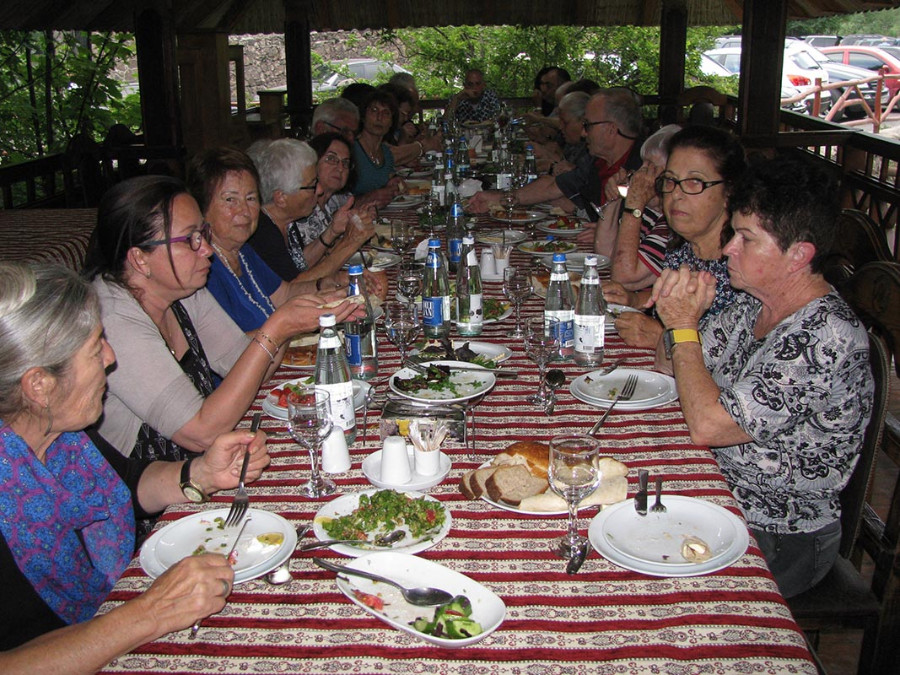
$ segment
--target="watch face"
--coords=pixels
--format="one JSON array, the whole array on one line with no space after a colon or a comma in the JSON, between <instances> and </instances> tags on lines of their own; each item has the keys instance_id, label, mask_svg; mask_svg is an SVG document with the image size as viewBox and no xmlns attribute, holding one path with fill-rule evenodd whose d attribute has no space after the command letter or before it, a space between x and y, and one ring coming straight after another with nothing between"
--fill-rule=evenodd
<instances>
[{"instance_id":1,"label":"watch face","mask_svg":"<svg viewBox=\"0 0 900 675\"><path fill-rule=\"evenodd\" d=\"M204 496L201 491L189 484L182 486L182 491L184 495L190 502L197 503L201 503L205 501Z\"/></svg>"}]
</instances>

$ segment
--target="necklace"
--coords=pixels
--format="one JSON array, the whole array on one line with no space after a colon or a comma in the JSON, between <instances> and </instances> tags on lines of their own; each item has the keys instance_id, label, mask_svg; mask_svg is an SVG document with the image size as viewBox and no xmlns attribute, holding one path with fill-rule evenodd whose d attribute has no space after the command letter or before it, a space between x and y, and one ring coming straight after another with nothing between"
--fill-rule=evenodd
<instances>
[{"instance_id":1,"label":"necklace","mask_svg":"<svg viewBox=\"0 0 900 675\"><path fill-rule=\"evenodd\" d=\"M224 252L214 241L212 245L217 255L237 282L238 285L250 302L266 317L270 316L275 310L269 297L265 295L259 286L250 268L246 263L242 253L238 250L238 256L240 268L250 280L259 297L263 299L267 306L268 310L261 305L253 296L244 285L241 278L236 273L227 259Z\"/></svg>"},{"instance_id":2,"label":"necklace","mask_svg":"<svg viewBox=\"0 0 900 675\"><path fill-rule=\"evenodd\" d=\"M384 162L383 154L380 159L376 156L381 149L381 145L382 144L378 143L376 152L370 152L361 141L358 141L359 144L363 149L369 159L376 167L381 167Z\"/></svg>"}]
</instances>

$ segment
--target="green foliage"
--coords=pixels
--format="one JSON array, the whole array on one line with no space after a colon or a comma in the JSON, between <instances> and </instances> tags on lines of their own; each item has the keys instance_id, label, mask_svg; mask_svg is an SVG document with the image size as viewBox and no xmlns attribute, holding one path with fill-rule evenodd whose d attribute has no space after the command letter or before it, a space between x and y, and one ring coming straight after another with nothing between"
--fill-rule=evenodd
<instances>
[{"instance_id":1,"label":"green foliage","mask_svg":"<svg viewBox=\"0 0 900 675\"><path fill-rule=\"evenodd\" d=\"M64 150L75 135L84 134L99 142L113 123L124 123L134 130L140 127L140 104L138 95L123 96L119 82L112 75L115 65L133 53L133 40L127 34L61 32L45 33L0 31L0 56L4 77L0 79L0 115L5 121L0 132L0 164L13 163Z\"/></svg>"}]
</instances>

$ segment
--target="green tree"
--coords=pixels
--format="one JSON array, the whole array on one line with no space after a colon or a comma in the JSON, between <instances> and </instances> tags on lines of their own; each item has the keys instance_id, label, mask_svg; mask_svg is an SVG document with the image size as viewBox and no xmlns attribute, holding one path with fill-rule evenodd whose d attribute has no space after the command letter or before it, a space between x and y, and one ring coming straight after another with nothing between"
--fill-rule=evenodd
<instances>
[{"instance_id":1,"label":"green tree","mask_svg":"<svg viewBox=\"0 0 900 675\"><path fill-rule=\"evenodd\" d=\"M0 68L5 76L0 79L0 113L5 121L0 132L0 164L14 163L64 150L76 135L83 134L94 140L101 140L109 127L116 123L124 123L135 131L140 123L140 104L138 95L123 96L119 82L112 75L114 65L132 55L133 41L130 35L110 33L0 31Z\"/></svg>"}]
</instances>

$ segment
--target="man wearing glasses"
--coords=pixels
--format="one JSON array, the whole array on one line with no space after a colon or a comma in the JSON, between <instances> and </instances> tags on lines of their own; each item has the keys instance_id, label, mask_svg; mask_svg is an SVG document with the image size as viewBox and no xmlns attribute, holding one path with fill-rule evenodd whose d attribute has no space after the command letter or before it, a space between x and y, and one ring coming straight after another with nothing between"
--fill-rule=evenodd
<instances>
[{"instance_id":1,"label":"man wearing glasses","mask_svg":"<svg viewBox=\"0 0 900 675\"><path fill-rule=\"evenodd\" d=\"M311 126L311 138L324 133L340 133L351 145L355 140L360 120L358 108L349 100L341 98L331 98L318 105L313 115Z\"/></svg>"},{"instance_id":2,"label":"man wearing glasses","mask_svg":"<svg viewBox=\"0 0 900 675\"><path fill-rule=\"evenodd\" d=\"M475 67L466 71L463 90L451 97L447 106L448 113L455 114L457 122L483 122L497 118L501 108L501 103L496 93L490 89L486 89L483 72Z\"/></svg>"},{"instance_id":3,"label":"man wearing glasses","mask_svg":"<svg viewBox=\"0 0 900 675\"><path fill-rule=\"evenodd\" d=\"M574 170L555 176L544 175L515 192L518 203L523 206L549 202L569 212L576 210L593 222L599 218L600 208L608 201L618 197L614 180L607 190L607 182L621 170L628 172L638 169L641 165L639 150L643 122L639 105L633 94L625 89L605 89L597 93L588 101L582 126L588 152L576 166ZM470 209L477 213L490 210L492 204L499 204L500 192L490 191L476 194L470 202Z\"/></svg>"}]
</instances>

